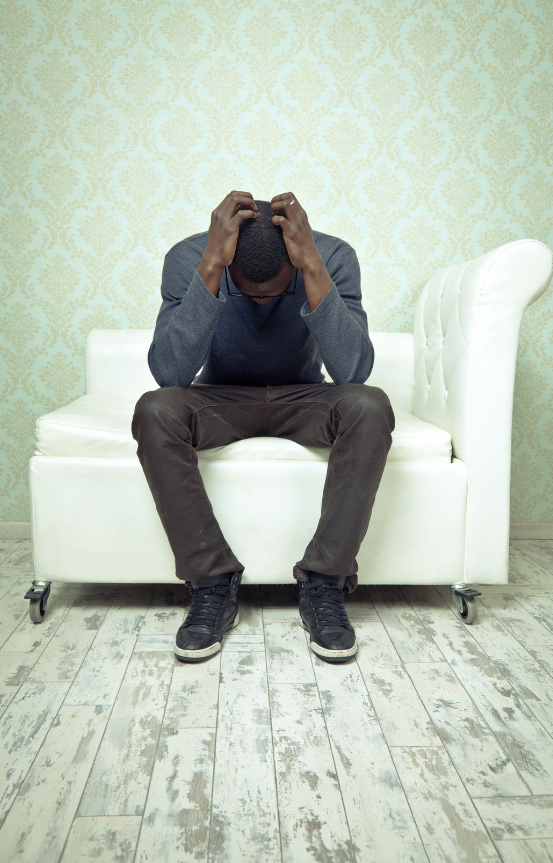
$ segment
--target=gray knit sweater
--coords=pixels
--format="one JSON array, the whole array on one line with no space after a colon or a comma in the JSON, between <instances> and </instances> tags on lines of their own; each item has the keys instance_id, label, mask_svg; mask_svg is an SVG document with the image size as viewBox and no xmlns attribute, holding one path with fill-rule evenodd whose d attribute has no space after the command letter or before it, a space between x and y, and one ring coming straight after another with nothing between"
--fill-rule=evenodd
<instances>
[{"instance_id":1,"label":"gray knit sweater","mask_svg":"<svg viewBox=\"0 0 553 863\"><path fill-rule=\"evenodd\" d=\"M340 239L314 231L315 243L333 281L332 287L312 313L309 309L302 274L299 270L295 295L276 298L262 306L245 297L232 297L227 294L224 272L217 298L209 291L196 270L207 246L207 232L189 237L172 247L165 257L161 286L162 302L149 355L149 366L158 385L188 387L191 383L249 385L258 386L322 382L322 362L335 383L365 382L372 370L374 353L368 332L366 315L361 305L360 272L356 254L352 247ZM235 289L229 275L230 290Z\"/></svg>"}]
</instances>

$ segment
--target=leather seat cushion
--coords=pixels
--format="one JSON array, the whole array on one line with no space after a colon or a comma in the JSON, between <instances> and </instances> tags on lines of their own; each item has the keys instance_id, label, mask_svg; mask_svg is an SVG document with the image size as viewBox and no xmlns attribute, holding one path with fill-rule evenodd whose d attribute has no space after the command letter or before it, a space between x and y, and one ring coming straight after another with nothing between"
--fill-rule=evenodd
<instances>
[{"instance_id":1,"label":"leather seat cushion","mask_svg":"<svg viewBox=\"0 0 553 863\"><path fill-rule=\"evenodd\" d=\"M38 418L36 426L36 454L46 456L100 458L133 458L136 453L136 443L132 437L130 428L135 402L114 395L102 394L88 394L64 407ZM451 438L449 433L402 410L396 409L396 426L388 460L398 462L413 461L450 462L452 454ZM284 438L247 438L224 447L198 452L198 458L208 460L262 461L267 460L296 461L327 461L331 449L305 447Z\"/></svg>"}]
</instances>

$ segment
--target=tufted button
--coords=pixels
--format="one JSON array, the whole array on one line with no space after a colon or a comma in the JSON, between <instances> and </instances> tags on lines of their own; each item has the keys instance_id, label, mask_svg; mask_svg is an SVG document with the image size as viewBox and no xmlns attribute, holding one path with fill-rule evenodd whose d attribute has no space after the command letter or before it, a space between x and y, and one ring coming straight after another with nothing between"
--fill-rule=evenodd
<instances>
[{"instance_id":1,"label":"tufted button","mask_svg":"<svg viewBox=\"0 0 553 863\"><path fill-rule=\"evenodd\" d=\"M448 400L448 391L446 391L444 395L444 402L445 404Z\"/></svg>"}]
</instances>

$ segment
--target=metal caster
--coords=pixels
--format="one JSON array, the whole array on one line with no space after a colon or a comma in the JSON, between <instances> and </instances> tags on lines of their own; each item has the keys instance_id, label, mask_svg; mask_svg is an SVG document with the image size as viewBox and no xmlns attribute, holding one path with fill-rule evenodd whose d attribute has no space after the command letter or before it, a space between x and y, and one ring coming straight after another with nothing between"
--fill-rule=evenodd
<instances>
[{"instance_id":1,"label":"metal caster","mask_svg":"<svg viewBox=\"0 0 553 863\"><path fill-rule=\"evenodd\" d=\"M51 588L51 582L34 581L32 586L25 595L25 599L29 599L29 614L31 621L35 624L42 623L46 612L47 603Z\"/></svg>"},{"instance_id":2,"label":"metal caster","mask_svg":"<svg viewBox=\"0 0 553 863\"><path fill-rule=\"evenodd\" d=\"M475 624L477 617L477 610L476 597L481 596L481 592L462 584L451 586L451 593L461 620L468 625Z\"/></svg>"}]
</instances>

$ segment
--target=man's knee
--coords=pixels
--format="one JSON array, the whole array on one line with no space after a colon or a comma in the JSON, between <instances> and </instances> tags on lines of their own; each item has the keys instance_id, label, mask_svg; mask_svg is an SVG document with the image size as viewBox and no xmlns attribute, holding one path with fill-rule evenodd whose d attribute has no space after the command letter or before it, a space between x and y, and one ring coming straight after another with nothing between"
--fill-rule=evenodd
<instances>
[{"instance_id":1,"label":"man's knee","mask_svg":"<svg viewBox=\"0 0 553 863\"><path fill-rule=\"evenodd\" d=\"M162 425L166 425L168 420L177 418L180 412L175 410L177 400L181 409L186 399L184 394L188 391L178 387L162 387L156 390L144 393L139 399L135 407L132 423L132 434L136 440L139 433L158 428Z\"/></svg>"},{"instance_id":2,"label":"man's knee","mask_svg":"<svg viewBox=\"0 0 553 863\"><path fill-rule=\"evenodd\" d=\"M393 411L388 397L382 389L362 384L350 383L342 386L343 394L341 402L348 411L369 421L384 423L391 432L394 428L395 422Z\"/></svg>"}]
</instances>

